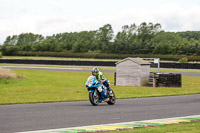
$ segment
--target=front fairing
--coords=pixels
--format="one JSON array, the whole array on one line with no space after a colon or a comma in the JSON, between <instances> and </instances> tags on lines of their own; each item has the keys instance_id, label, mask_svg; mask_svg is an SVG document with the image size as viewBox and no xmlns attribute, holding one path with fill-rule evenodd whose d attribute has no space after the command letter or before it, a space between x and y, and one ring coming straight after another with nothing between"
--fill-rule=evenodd
<instances>
[{"instance_id":1,"label":"front fairing","mask_svg":"<svg viewBox=\"0 0 200 133\"><path fill-rule=\"evenodd\" d=\"M103 102L103 101L108 99L109 97L109 95L108 95L106 87L104 87L104 85L102 83L98 82L95 76L92 76L88 77L88 78L85 84L89 92L94 92L95 97L98 93L100 96L99 102L101 102L99 103Z\"/></svg>"},{"instance_id":2,"label":"front fairing","mask_svg":"<svg viewBox=\"0 0 200 133\"><path fill-rule=\"evenodd\" d=\"M88 89L91 88L98 88L99 86L99 84L102 84L98 82L95 76L91 76L89 77L88 78L85 84Z\"/></svg>"}]
</instances>

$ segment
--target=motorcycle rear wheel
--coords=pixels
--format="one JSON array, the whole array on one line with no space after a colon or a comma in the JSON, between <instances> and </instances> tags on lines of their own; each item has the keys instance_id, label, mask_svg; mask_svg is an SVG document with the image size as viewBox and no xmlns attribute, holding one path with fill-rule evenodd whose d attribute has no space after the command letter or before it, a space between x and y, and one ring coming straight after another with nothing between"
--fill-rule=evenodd
<instances>
[{"instance_id":1,"label":"motorcycle rear wheel","mask_svg":"<svg viewBox=\"0 0 200 133\"><path fill-rule=\"evenodd\" d=\"M111 90L113 95L108 97L111 99L107 102L107 104L112 105L114 105L116 101L116 98L113 90Z\"/></svg>"},{"instance_id":2,"label":"motorcycle rear wheel","mask_svg":"<svg viewBox=\"0 0 200 133\"><path fill-rule=\"evenodd\" d=\"M90 92L89 95L89 99L91 103L93 106L97 106L99 103L99 97L98 93L95 97L94 92Z\"/></svg>"}]
</instances>

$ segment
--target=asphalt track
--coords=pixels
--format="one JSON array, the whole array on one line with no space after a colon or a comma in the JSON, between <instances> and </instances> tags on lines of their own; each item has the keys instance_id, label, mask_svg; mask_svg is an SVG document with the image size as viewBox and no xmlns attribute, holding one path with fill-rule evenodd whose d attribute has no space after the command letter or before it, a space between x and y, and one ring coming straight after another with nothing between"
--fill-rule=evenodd
<instances>
[{"instance_id":1,"label":"asphalt track","mask_svg":"<svg viewBox=\"0 0 200 133\"><path fill-rule=\"evenodd\" d=\"M187 116L200 114L200 95L185 95L183 96L176 96L162 97L146 98L124 99L117 99L116 104L114 105L108 105L105 103L99 104L99 106L92 106L89 101L70 102L52 103L25 104L7 105L0 105L0 133L8 133L26 131L44 130L62 128L82 126L102 124L115 123L133 121L146 120L166 118Z\"/></svg>"},{"instance_id":2,"label":"asphalt track","mask_svg":"<svg viewBox=\"0 0 200 133\"><path fill-rule=\"evenodd\" d=\"M10 66L3 66L10 69L17 69L32 70L40 70L55 71L70 71L85 72L91 72L91 70L89 70L78 68L58 68L42 67L26 67ZM175 73L179 73L183 75L181 76L187 76L200 77L200 73L188 72L172 72ZM110 70L102 70L102 72L109 73L113 73L116 71Z\"/></svg>"}]
</instances>

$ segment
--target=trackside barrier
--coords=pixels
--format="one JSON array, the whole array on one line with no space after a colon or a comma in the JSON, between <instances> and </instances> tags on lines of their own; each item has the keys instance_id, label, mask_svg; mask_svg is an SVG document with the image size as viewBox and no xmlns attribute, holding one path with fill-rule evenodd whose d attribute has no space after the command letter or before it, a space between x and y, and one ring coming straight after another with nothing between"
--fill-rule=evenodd
<instances>
[{"instance_id":1,"label":"trackside barrier","mask_svg":"<svg viewBox=\"0 0 200 133\"><path fill-rule=\"evenodd\" d=\"M0 63L4 63L21 64L34 64L51 65L71 65L88 66L113 66L111 67L117 66L114 64L118 61L88 61L70 60L42 60L24 59L0 59ZM160 68L170 68L187 69L200 69L200 63L178 63L164 62L160 62ZM156 65L159 65L152 62L151 63L150 67L153 68L157 68L158 66Z\"/></svg>"},{"instance_id":2,"label":"trackside barrier","mask_svg":"<svg viewBox=\"0 0 200 133\"><path fill-rule=\"evenodd\" d=\"M160 73L150 72L149 80L149 84L153 86L154 87L182 87L182 78L181 74L169 73Z\"/></svg>"},{"instance_id":3,"label":"trackside barrier","mask_svg":"<svg viewBox=\"0 0 200 133\"><path fill-rule=\"evenodd\" d=\"M86 61L70 60L38 60L22 59L0 59L0 63L6 63L21 64L35 64L50 65L72 65L87 66L115 66L115 61Z\"/></svg>"},{"instance_id":4,"label":"trackside barrier","mask_svg":"<svg viewBox=\"0 0 200 133\"><path fill-rule=\"evenodd\" d=\"M200 63L176 63L164 62L160 62L160 68L171 68L186 69L200 69ZM156 64L152 62L151 63L151 68L157 68L158 67L157 64Z\"/></svg>"}]
</instances>

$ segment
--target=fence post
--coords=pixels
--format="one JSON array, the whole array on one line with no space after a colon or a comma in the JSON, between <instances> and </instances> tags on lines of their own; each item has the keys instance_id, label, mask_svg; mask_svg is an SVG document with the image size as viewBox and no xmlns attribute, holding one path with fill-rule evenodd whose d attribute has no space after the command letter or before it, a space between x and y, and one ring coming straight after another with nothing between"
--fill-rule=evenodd
<instances>
[{"instance_id":1,"label":"fence post","mask_svg":"<svg viewBox=\"0 0 200 133\"><path fill-rule=\"evenodd\" d=\"M116 71L114 74L114 86L116 86Z\"/></svg>"},{"instance_id":2,"label":"fence post","mask_svg":"<svg viewBox=\"0 0 200 133\"><path fill-rule=\"evenodd\" d=\"M153 87L156 87L156 73L153 73Z\"/></svg>"}]
</instances>

